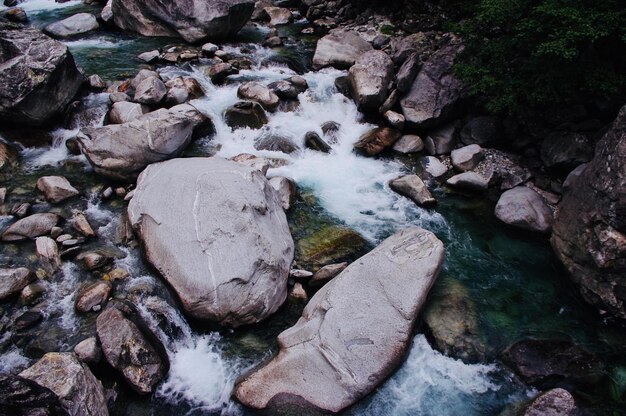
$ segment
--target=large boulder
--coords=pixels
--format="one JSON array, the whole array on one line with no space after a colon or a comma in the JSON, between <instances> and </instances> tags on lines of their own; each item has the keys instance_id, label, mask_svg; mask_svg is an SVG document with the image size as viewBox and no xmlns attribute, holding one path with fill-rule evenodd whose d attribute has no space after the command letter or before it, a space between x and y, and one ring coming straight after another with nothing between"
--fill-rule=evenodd
<instances>
[{"instance_id":1,"label":"large boulder","mask_svg":"<svg viewBox=\"0 0 626 416\"><path fill-rule=\"evenodd\" d=\"M279 101L279 97L274 92L264 85L257 82L251 81L241 85L238 89L237 93L239 98L255 101L262 105L265 110L272 111L278 107Z\"/></svg>"},{"instance_id":2,"label":"large boulder","mask_svg":"<svg viewBox=\"0 0 626 416\"><path fill-rule=\"evenodd\" d=\"M319 69L324 67L331 66L341 69L346 69L353 65L358 57L365 52L374 49L370 44L354 32L346 31L336 31L321 38L317 43L313 59L313 65L314 69Z\"/></svg>"},{"instance_id":3,"label":"large boulder","mask_svg":"<svg viewBox=\"0 0 626 416\"><path fill-rule=\"evenodd\" d=\"M89 32L98 29L99 27L98 21L94 15L89 13L79 13L57 22L51 24L45 27L44 32L49 35L56 38L66 38L75 36Z\"/></svg>"},{"instance_id":4,"label":"large boulder","mask_svg":"<svg viewBox=\"0 0 626 416\"><path fill-rule=\"evenodd\" d=\"M337 413L350 406L371 392L400 365L411 340L413 328L421 308L442 264L444 256L443 244L430 232L417 228L408 228L397 233L387 239L371 252L352 264L315 294L305 308L298 322L278 336L279 353L273 360L240 380L235 389L235 397L245 405L255 409L265 409L274 414L301 414L312 411Z\"/></svg>"},{"instance_id":5,"label":"large boulder","mask_svg":"<svg viewBox=\"0 0 626 416\"><path fill-rule=\"evenodd\" d=\"M498 219L505 223L525 230L546 233L551 230L553 216L552 211L541 196L533 190L525 186L518 186L503 193L500 197L495 208L495 214Z\"/></svg>"},{"instance_id":6,"label":"large boulder","mask_svg":"<svg viewBox=\"0 0 626 416\"><path fill-rule=\"evenodd\" d=\"M394 75L394 68L393 61L385 52L377 50L371 50L360 55L356 60L355 64L350 68L348 77L351 87L353 97L358 107L362 111L378 111L379 108L387 98L388 87Z\"/></svg>"},{"instance_id":7,"label":"large boulder","mask_svg":"<svg viewBox=\"0 0 626 416\"><path fill-rule=\"evenodd\" d=\"M578 166L591 160L593 156L593 145L587 136L581 133L571 132L558 132L548 135L542 143L540 153L541 159L545 166L558 172L569 172Z\"/></svg>"},{"instance_id":8,"label":"large boulder","mask_svg":"<svg viewBox=\"0 0 626 416\"><path fill-rule=\"evenodd\" d=\"M577 178L573 178L559 205L553 228L552 245L557 256L564 265L586 300L600 309L608 312L626 322L626 107L623 107L610 129L597 144L595 157L584 169Z\"/></svg>"},{"instance_id":9,"label":"large boulder","mask_svg":"<svg viewBox=\"0 0 626 416\"><path fill-rule=\"evenodd\" d=\"M48 353L31 367L19 374L20 377L31 380L55 393L59 397L62 408L71 416L108 416L108 412L102 384L94 376L86 364L80 362L75 353Z\"/></svg>"},{"instance_id":10,"label":"large boulder","mask_svg":"<svg viewBox=\"0 0 626 416\"><path fill-rule=\"evenodd\" d=\"M59 216L53 213L37 213L21 219L9 226L2 234L2 241L19 241L29 239L33 239L40 236L48 234L51 230L58 222L60 218Z\"/></svg>"},{"instance_id":11,"label":"large boulder","mask_svg":"<svg viewBox=\"0 0 626 416\"><path fill-rule=\"evenodd\" d=\"M34 279L35 275L27 268L20 267L18 268L0 268L0 300L4 300L6 298L19 292Z\"/></svg>"},{"instance_id":12,"label":"large boulder","mask_svg":"<svg viewBox=\"0 0 626 416\"><path fill-rule=\"evenodd\" d=\"M113 0L111 6L114 23L122 29L137 32L145 36L182 37L185 41L193 43L209 40L223 39L234 35L244 26L251 16L254 9L254 0L183 0L165 2L156 0Z\"/></svg>"},{"instance_id":13,"label":"large boulder","mask_svg":"<svg viewBox=\"0 0 626 416\"><path fill-rule=\"evenodd\" d=\"M261 172L241 164L216 157L177 159L149 166L140 176L134 196L128 207L129 220L143 241L147 259L170 284L180 297L185 312L195 318L212 321L231 327L258 322L276 311L286 298L288 274L293 257L294 246L280 199Z\"/></svg>"},{"instance_id":14,"label":"large boulder","mask_svg":"<svg viewBox=\"0 0 626 416\"><path fill-rule=\"evenodd\" d=\"M0 397L2 397L0 404L0 414L4 415L19 416L69 416L61 404L58 397L49 389L41 386L33 381L18 376L6 375L0 375Z\"/></svg>"},{"instance_id":15,"label":"large boulder","mask_svg":"<svg viewBox=\"0 0 626 416\"><path fill-rule=\"evenodd\" d=\"M425 62L407 94L400 102L406 121L410 126L425 128L445 122L452 115L464 93L464 85L453 75L453 62L460 48L453 46L446 46L438 51Z\"/></svg>"},{"instance_id":16,"label":"large boulder","mask_svg":"<svg viewBox=\"0 0 626 416\"><path fill-rule=\"evenodd\" d=\"M149 113L127 123L93 128L84 129L78 137L82 150L96 172L106 177L117 180L130 181L134 180L147 165L178 156L191 141L194 128L205 122L206 118L193 107L187 104L183 104L172 108L168 110L162 109Z\"/></svg>"},{"instance_id":17,"label":"large boulder","mask_svg":"<svg viewBox=\"0 0 626 416\"><path fill-rule=\"evenodd\" d=\"M84 79L66 45L52 39L35 29L14 24L0 22L0 121L9 124L22 124L32 126L40 125L50 122L63 111L77 93Z\"/></svg>"}]
</instances>

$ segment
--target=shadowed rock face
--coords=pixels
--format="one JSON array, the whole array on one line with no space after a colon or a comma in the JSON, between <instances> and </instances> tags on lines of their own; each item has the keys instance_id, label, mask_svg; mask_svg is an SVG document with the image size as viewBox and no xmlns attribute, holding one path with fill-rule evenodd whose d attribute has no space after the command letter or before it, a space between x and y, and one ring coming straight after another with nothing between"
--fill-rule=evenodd
<instances>
[{"instance_id":1,"label":"shadowed rock face","mask_svg":"<svg viewBox=\"0 0 626 416\"><path fill-rule=\"evenodd\" d=\"M233 327L258 322L277 310L286 298L288 273L293 257L294 247L285 215L279 197L260 171L235 162L217 158L184 158L151 165L140 175L135 193L128 207L129 220L142 239L147 259L172 286L179 296L186 313L194 317Z\"/></svg>"},{"instance_id":2,"label":"shadowed rock face","mask_svg":"<svg viewBox=\"0 0 626 416\"><path fill-rule=\"evenodd\" d=\"M53 393L50 389L43 387L33 381L18 376L6 375L0 375L0 397L2 397L0 404L0 414L6 415L27 416L68 416L68 414L62 406L57 395Z\"/></svg>"},{"instance_id":3,"label":"shadowed rock face","mask_svg":"<svg viewBox=\"0 0 626 416\"><path fill-rule=\"evenodd\" d=\"M559 206L553 227L553 235L551 241L554 251L566 268L585 299L600 309L605 310L626 322L626 107L623 107L611 128L598 143L596 147L596 155L567 189Z\"/></svg>"},{"instance_id":4,"label":"shadowed rock face","mask_svg":"<svg viewBox=\"0 0 626 416\"><path fill-rule=\"evenodd\" d=\"M419 228L409 228L392 235L371 252L357 260L321 289L310 301L296 325L280 334L278 340L280 351L271 362L240 380L235 389L236 398L247 406L257 409L266 409L273 414L288 411L298 414L338 412L353 404L376 388L401 362L410 340L414 323L443 262L444 252L443 244L431 233Z\"/></svg>"},{"instance_id":5,"label":"shadowed rock face","mask_svg":"<svg viewBox=\"0 0 626 416\"><path fill-rule=\"evenodd\" d=\"M0 22L0 122L15 124L26 124L33 126L41 125L50 122L56 116L62 112L77 93L84 79L77 67L71 54L65 45L48 37L38 30L20 25Z\"/></svg>"},{"instance_id":6,"label":"shadowed rock face","mask_svg":"<svg viewBox=\"0 0 626 416\"><path fill-rule=\"evenodd\" d=\"M254 1L250 0L185 0L169 1L147 0L113 0L112 5L113 18L116 25L122 29L137 32L145 36L162 36L181 37L188 42L198 42L206 40L224 39L237 33L250 18L254 9Z\"/></svg>"}]
</instances>

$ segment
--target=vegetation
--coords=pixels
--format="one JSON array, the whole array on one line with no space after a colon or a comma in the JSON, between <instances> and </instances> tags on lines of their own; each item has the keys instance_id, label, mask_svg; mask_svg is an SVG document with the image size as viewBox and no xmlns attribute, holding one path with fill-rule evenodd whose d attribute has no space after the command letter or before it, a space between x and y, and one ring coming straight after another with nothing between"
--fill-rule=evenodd
<instances>
[{"instance_id":1,"label":"vegetation","mask_svg":"<svg viewBox=\"0 0 626 416\"><path fill-rule=\"evenodd\" d=\"M626 8L623 0L473 0L473 9L471 17L457 25L456 30L462 35L466 48L456 68L457 75L469 85L473 93L488 96L488 108L494 111L514 111L522 107L540 107L564 103L599 101L603 103L622 100L626 95Z\"/></svg>"}]
</instances>

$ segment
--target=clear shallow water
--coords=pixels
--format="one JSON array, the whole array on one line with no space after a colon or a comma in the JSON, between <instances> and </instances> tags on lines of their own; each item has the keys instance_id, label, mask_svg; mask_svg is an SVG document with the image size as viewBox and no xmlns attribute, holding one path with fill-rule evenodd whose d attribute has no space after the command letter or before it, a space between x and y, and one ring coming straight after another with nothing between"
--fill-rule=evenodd
<instances>
[{"instance_id":1,"label":"clear shallow water","mask_svg":"<svg viewBox=\"0 0 626 416\"><path fill-rule=\"evenodd\" d=\"M493 202L447 194L442 188L434 191L439 203L435 210L424 210L392 192L386 183L405 172L417 169L415 162L388 157L366 158L352 154L352 144L371 126L363 120L353 103L334 90L334 79L343 72L332 70L304 74L311 89L300 95L296 111L270 114L268 125L260 130L241 129L233 132L222 120L223 110L236 102L236 82L253 79L266 83L294 75L288 68L258 65L276 52L261 47L247 52L235 45L226 47L230 52L247 54L257 65L231 78L233 84L217 87L203 76L203 65L164 68L162 76L187 75L197 77L207 94L193 103L216 122L216 136L195 142L188 153L230 157L243 152L286 159L290 164L270 171L268 176L283 175L295 179L301 192L316 199L312 217L328 222L348 225L375 243L407 225L419 225L436 233L446 243L446 263L438 284L448 277L464 283L477 307L479 323L489 348L495 353L523 336L566 336L609 358L610 365L624 364L623 354L606 341L623 340L623 335L602 324L579 299L557 265L546 240L512 234L493 219ZM170 292L143 262L138 248L117 247L112 241L124 204L119 201L100 201L96 196L103 182L93 174L83 157L70 157L62 144L77 132L60 129L52 148L23 150L20 176L2 175L14 199L16 194L32 200L35 179L45 174L62 174L89 196L72 204L85 211L100 237L93 245L121 251L115 265L129 271L132 277L117 290L132 295L142 314L166 347L171 366L168 376L151 398L139 398L122 388L113 415L225 414L250 414L229 398L234 381L241 374L276 351L275 336L295 321L298 313L286 306L266 322L252 328L217 332L196 323L189 323L178 311ZM493 361L486 364L469 365L445 356L432 349L422 334L416 334L404 365L373 394L345 413L352 415L496 415L507 405L527 398L533 391L516 380L509 371ZM93 318L77 316L73 311L74 291L77 284L94 278L68 262L59 275L45 283L50 292L43 306L45 318L39 329L12 343L9 333L0 338L0 371L18 372L44 351L67 350L93 332ZM148 49L143 42L168 42L162 39L136 39L129 35L98 33L93 37L67 42L81 65L109 78L138 68L133 56ZM312 130L322 135L321 124L333 120L341 125L329 156L304 149L304 134ZM303 149L293 155L255 150L254 141L270 133L290 138ZM30 245L4 245L0 254L1 265L36 265ZM42 24L85 8L81 5L70 5L35 14ZM165 330L154 310L167 317ZM105 385L110 385L112 378L106 373L102 375ZM25 310L8 310L12 317ZM89 99L97 104L98 96Z\"/></svg>"}]
</instances>

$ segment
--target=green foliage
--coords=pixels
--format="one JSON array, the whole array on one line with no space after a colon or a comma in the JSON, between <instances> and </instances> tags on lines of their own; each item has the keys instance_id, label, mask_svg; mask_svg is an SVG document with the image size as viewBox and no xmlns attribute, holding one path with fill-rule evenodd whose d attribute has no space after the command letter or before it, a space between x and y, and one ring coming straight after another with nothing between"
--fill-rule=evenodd
<instances>
[{"instance_id":1,"label":"green foliage","mask_svg":"<svg viewBox=\"0 0 626 416\"><path fill-rule=\"evenodd\" d=\"M457 29L463 38L466 48L456 68L457 75L467 83L473 93L489 97L488 107L494 111L512 111L523 106L539 107L549 105L598 99L602 100L623 99L626 93L626 2L621 0L478 0L471 18L458 25Z\"/></svg>"}]
</instances>

